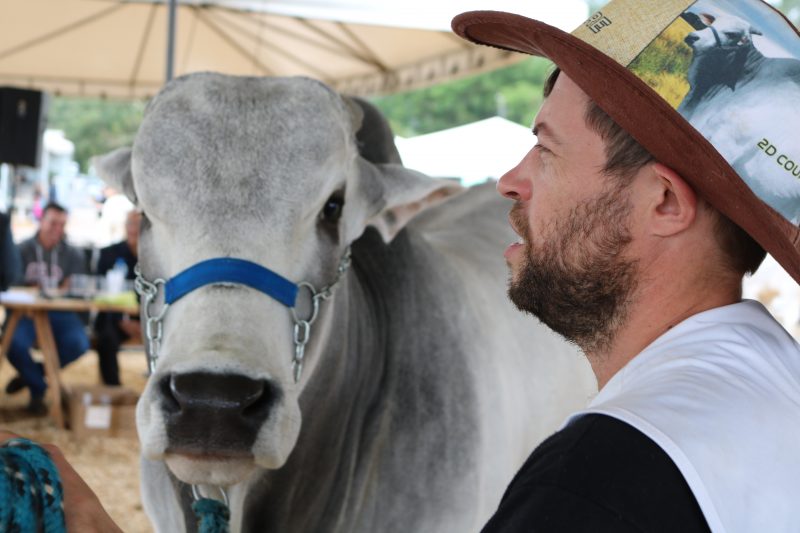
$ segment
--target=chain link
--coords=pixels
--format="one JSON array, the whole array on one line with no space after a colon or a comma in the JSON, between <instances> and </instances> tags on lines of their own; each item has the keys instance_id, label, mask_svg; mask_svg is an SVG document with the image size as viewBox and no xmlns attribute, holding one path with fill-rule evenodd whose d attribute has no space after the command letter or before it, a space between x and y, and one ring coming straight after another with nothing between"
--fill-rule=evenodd
<instances>
[{"instance_id":1,"label":"chain link","mask_svg":"<svg viewBox=\"0 0 800 533\"><path fill-rule=\"evenodd\" d=\"M331 298L334 290L344 277L351 264L351 247L346 247L337 267L337 273L332 283L317 292L312 284L305 282L298 284L299 289L305 288L309 290L311 298L311 316L305 320L300 319L296 312L296 305L290 309L294 322L294 332L295 354L292 362L294 382L298 383L302 374L305 351L306 346L310 338L311 327L317 318L321 301L325 301Z\"/></svg>"},{"instance_id":2,"label":"chain link","mask_svg":"<svg viewBox=\"0 0 800 533\"><path fill-rule=\"evenodd\" d=\"M143 317L145 321L145 337L147 344L147 349L148 367L150 375L154 373L163 334L163 319L170 304L165 303L163 304L158 314L153 314L151 308L158 296L159 287L165 286L166 281L162 279L157 279L152 282L145 279L142 275L140 265L137 263L134 269L135 275L134 287L136 291L142 299L142 307Z\"/></svg>"},{"instance_id":3,"label":"chain link","mask_svg":"<svg viewBox=\"0 0 800 533\"><path fill-rule=\"evenodd\" d=\"M327 300L331 297L336 286L344 276L350 267L352 262L351 257L351 248L348 246L345 250L338 265L336 277L332 283L325 287L313 297L318 298L323 300Z\"/></svg>"}]
</instances>

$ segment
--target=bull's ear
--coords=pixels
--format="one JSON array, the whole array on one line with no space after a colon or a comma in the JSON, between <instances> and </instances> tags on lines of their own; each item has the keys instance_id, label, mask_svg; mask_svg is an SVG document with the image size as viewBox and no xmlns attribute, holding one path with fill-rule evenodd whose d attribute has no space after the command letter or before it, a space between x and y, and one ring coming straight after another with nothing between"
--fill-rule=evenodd
<instances>
[{"instance_id":1,"label":"bull's ear","mask_svg":"<svg viewBox=\"0 0 800 533\"><path fill-rule=\"evenodd\" d=\"M374 226L386 242L390 242L405 225L423 211L464 190L462 186L452 181L435 179L402 166L400 155L394 143L394 136L388 121L374 105L362 99L351 97L343 97L353 118L359 155L358 162L358 176L354 195L346 199L351 216L347 217L345 237L349 243L360 236L366 226Z\"/></svg>"},{"instance_id":2,"label":"bull's ear","mask_svg":"<svg viewBox=\"0 0 800 533\"><path fill-rule=\"evenodd\" d=\"M131 167L131 156L132 150L126 147L117 149L104 155L93 158L92 163L99 177L107 184L117 190L123 192L132 203L137 204L137 200L134 188Z\"/></svg>"},{"instance_id":3,"label":"bull's ear","mask_svg":"<svg viewBox=\"0 0 800 533\"><path fill-rule=\"evenodd\" d=\"M680 15L694 30L701 30L707 27L703 22L698 14L691 12L685 12Z\"/></svg>"},{"instance_id":4,"label":"bull's ear","mask_svg":"<svg viewBox=\"0 0 800 533\"><path fill-rule=\"evenodd\" d=\"M432 178L419 172L409 169L397 164L374 165L361 161L362 173L360 183L360 199L366 200L365 225L375 227L381 234L385 242L390 242L416 215L440 203L449 197L464 191L464 187L453 181ZM358 236L351 233L351 239Z\"/></svg>"},{"instance_id":5,"label":"bull's ear","mask_svg":"<svg viewBox=\"0 0 800 533\"><path fill-rule=\"evenodd\" d=\"M707 26L709 26L713 24L716 19L717 18L712 15L707 13L701 13L699 16L701 21Z\"/></svg>"}]
</instances>

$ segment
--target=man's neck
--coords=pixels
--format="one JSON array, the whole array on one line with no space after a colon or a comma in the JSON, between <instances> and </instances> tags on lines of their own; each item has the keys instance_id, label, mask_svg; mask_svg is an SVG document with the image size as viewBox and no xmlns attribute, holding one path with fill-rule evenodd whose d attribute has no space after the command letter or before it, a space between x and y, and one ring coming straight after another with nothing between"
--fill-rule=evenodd
<instances>
[{"instance_id":1,"label":"man's neck","mask_svg":"<svg viewBox=\"0 0 800 533\"><path fill-rule=\"evenodd\" d=\"M741 301L741 284L736 282L722 283L718 278L715 282L708 280L683 281L681 276L662 276L651 278L644 289L640 289L634 296L624 323L617 333L610 347L602 352L586 353L598 381L598 388L602 389L615 374L650 344L673 327L690 317L707 310L735 303Z\"/></svg>"},{"instance_id":2,"label":"man's neck","mask_svg":"<svg viewBox=\"0 0 800 533\"><path fill-rule=\"evenodd\" d=\"M49 246L42 242L41 237L37 232L36 240L37 242L41 247L44 251L49 251L53 249L59 243L57 242Z\"/></svg>"}]
</instances>

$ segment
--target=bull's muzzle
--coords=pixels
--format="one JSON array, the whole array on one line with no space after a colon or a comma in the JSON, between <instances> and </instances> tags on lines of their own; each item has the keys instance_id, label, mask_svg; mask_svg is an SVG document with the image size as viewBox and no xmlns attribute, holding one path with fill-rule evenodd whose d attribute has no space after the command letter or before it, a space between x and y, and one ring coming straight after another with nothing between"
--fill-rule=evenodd
<instances>
[{"instance_id":1,"label":"bull's muzzle","mask_svg":"<svg viewBox=\"0 0 800 533\"><path fill-rule=\"evenodd\" d=\"M168 441L167 452L208 458L241 457L252 455L252 447L262 425L268 418L272 409L280 399L281 394L278 387L266 380L257 380L238 374L197 373L170 374L161 379L158 388L165 417Z\"/></svg>"}]
</instances>

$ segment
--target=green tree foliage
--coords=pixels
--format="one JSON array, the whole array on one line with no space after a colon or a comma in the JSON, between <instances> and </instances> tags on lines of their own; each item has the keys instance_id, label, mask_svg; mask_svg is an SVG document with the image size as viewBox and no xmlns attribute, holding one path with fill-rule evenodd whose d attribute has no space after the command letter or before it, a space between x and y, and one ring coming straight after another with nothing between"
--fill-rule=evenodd
<instances>
[{"instance_id":1,"label":"green tree foliage","mask_svg":"<svg viewBox=\"0 0 800 533\"><path fill-rule=\"evenodd\" d=\"M435 131L499 115L521 124L530 125L534 114L541 103L541 88L546 77L552 68L550 62L537 58L529 58L510 67L428 88L374 99L373 103L388 117L396 133L403 136L411 136Z\"/></svg>"},{"instance_id":2,"label":"green tree foliage","mask_svg":"<svg viewBox=\"0 0 800 533\"><path fill-rule=\"evenodd\" d=\"M771 2L778 7L796 26L800 25L800 0L782 0L778 2Z\"/></svg>"},{"instance_id":3,"label":"green tree foliage","mask_svg":"<svg viewBox=\"0 0 800 533\"><path fill-rule=\"evenodd\" d=\"M87 171L89 159L93 156L105 153L119 147L131 144L141 121L145 104L139 101L131 102L54 97L48 115L48 128L64 130L66 137L74 142L76 147L75 158L82 170Z\"/></svg>"}]
</instances>

